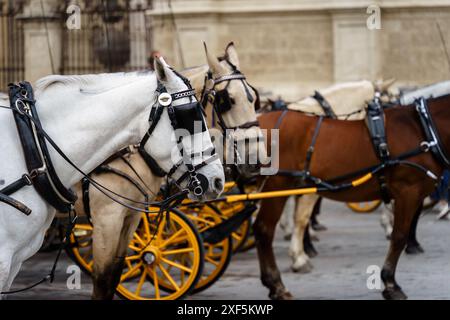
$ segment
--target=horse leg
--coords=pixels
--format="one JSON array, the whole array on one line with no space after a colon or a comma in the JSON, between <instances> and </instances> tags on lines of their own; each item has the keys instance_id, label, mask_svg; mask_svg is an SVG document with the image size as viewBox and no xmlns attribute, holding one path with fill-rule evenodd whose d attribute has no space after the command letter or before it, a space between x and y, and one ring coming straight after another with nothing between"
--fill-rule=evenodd
<instances>
[{"instance_id":1,"label":"horse leg","mask_svg":"<svg viewBox=\"0 0 450 320\"><path fill-rule=\"evenodd\" d=\"M305 231L308 226L313 209L320 196L315 195L306 195L298 198L294 218L294 226L289 253L293 261L291 268L294 272L305 273L311 272L313 267L307 254L305 253L303 243Z\"/></svg>"},{"instance_id":2,"label":"horse leg","mask_svg":"<svg viewBox=\"0 0 450 320\"><path fill-rule=\"evenodd\" d=\"M123 215L120 209L109 206L110 209L95 213L92 217L94 226L93 235L93 251L94 263L92 276L94 288L92 298L95 300L112 300L114 296L116 287L114 282L112 281L117 274L117 265L121 263L116 258L117 249L119 244L119 238L124 220Z\"/></svg>"},{"instance_id":3,"label":"horse leg","mask_svg":"<svg viewBox=\"0 0 450 320\"><path fill-rule=\"evenodd\" d=\"M318 221L317 216L320 214L322 201L324 199L321 197L320 196L314 207L311 219L311 226L313 230L318 231L323 231L327 230L327 227L323 225Z\"/></svg>"},{"instance_id":4,"label":"horse leg","mask_svg":"<svg viewBox=\"0 0 450 320\"><path fill-rule=\"evenodd\" d=\"M291 197L289 198L288 198L281 216L279 225L284 233L284 240L289 241L290 241L292 237L293 223L293 211L289 205L290 201L296 201L297 197Z\"/></svg>"},{"instance_id":5,"label":"horse leg","mask_svg":"<svg viewBox=\"0 0 450 320\"><path fill-rule=\"evenodd\" d=\"M424 252L424 250L418 241L416 236L418 223L421 214L423 209L423 205L421 205L414 216L412 223L411 228L408 239L407 244L405 251L408 254L419 254Z\"/></svg>"},{"instance_id":6,"label":"horse leg","mask_svg":"<svg viewBox=\"0 0 450 320\"><path fill-rule=\"evenodd\" d=\"M381 274L381 278L384 282L385 288L383 292L383 298L390 300L398 300L407 299L401 288L397 283L395 279L395 273L399 258L406 245L414 215L421 203L421 200L419 196L415 196L410 193L405 192L409 197L396 198L394 208L394 225L392 235L391 234L390 246Z\"/></svg>"},{"instance_id":7,"label":"horse leg","mask_svg":"<svg viewBox=\"0 0 450 320\"><path fill-rule=\"evenodd\" d=\"M304 249L307 255L311 258L313 258L317 256L318 254L312 242L310 234L310 229L309 225L308 225L305 230L304 238L303 239L303 243Z\"/></svg>"},{"instance_id":8,"label":"horse leg","mask_svg":"<svg viewBox=\"0 0 450 320\"><path fill-rule=\"evenodd\" d=\"M0 250L0 292L5 292L9 291L10 287L9 281L10 277L10 273L12 264L12 257L6 250L4 251ZM0 300L6 297L5 295L0 295Z\"/></svg>"},{"instance_id":9,"label":"horse leg","mask_svg":"<svg viewBox=\"0 0 450 320\"><path fill-rule=\"evenodd\" d=\"M392 211L386 206L388 205L384 205L382 211L380 221L381 225L383 228L385 232L386 239L390 240L393 229L393 223L394 217ZM393 204L393 202L390 203Z\"/></svg>"},{"instance_id":10,"label":"horse leg","mask_svg":"<svg viewBox=\"0 0 450 320\"><path fill-rule=\"evenodd\" d=\"M286 198L278 198L274 199L261 201L261 208L253 226L260 268L262 284L270 290L269 297L272 299L285 300L294 298L287 290L282 282L280 272L276 263L272 245L276 226L282 213L282 209L286 202Z\"/></svg>"},{"instance_id":11,"label":"horse leg","mask_svg":"<svg viewBox=\"0 0 450 320\"><path fill-rule=\"evenodd\" d=\"M123 225L114 262L112 266L111 279L111 286L115 291L120 282L120 281L124 266L128 247L132 239L141 219L141 215L136 213L132 212L125 219Z\"/></svg>"}]
</instances>

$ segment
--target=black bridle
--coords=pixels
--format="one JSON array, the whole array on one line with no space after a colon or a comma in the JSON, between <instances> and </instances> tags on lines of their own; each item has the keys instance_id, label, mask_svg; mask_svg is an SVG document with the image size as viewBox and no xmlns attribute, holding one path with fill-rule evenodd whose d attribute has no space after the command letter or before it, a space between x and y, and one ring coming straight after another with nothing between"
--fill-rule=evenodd
<instances>
[{"instance_id":1,"label":"black bridle","mask_svg":"<svg viewBox=\"0 0 450 320\"><path fill-rule=\"evenodd\" d=\"M201 104L204 110L207 108L208 104L211 104L213 108L213 118L215 114L218 119L218 123L222 131L222 135L227 136L232 131L240 129L249 129L255 127L259 127L259 122L256 120L243 123L243 124L232 127L226 124L223 118L223 114L229 111L233 108L234 101L230 96L228 90L231 81L240 81L244 87L246 92L247 98L250 103L255 103L255 112L260 108L260 99L258 91L248 83L246 77L236 66L226 59L222 59L231 67L233 73L215 78L210 70L206 75L201 95ZM234 140L234 147L235 159L241 159L238 149L237 144L238 141ZM246 142L252 140L258 141L265 138L263 136L259 136L252 139L245 138ZM227 83L224 89L220 90L216 90L216 86L225 82ZM251 95L250 88L255 93L256 99Z\"/></svg>"},{"instance_id":2,"label":"black bridle","mask_svg":"<svg viewBox=\"0 0 450 320\"><path fill-rule=\"evenodd\" d=\"M227 126L223 119L222 114L231 110L234 103L228 92L228 88L232 80L233 81L241 81L245 89L248 101L251 103L255 102L255 108L257 111L260 107L260 99L258 91L248 83L245 75L233 64L229 61L225 60L232 69L233 70L231 74L222 76L214 79L211 70L206 75L201 96L201 104L205 110L209 102L212 106L214 111L218 118L218 122L224 133L226 130L247 129L254 127L258 127L259 125L258 121L252 121L233 127ZM228 82L223 90L215 90L216 86L224 82ZM256 102L249 89L249 88L254 91L256 98Z\"/></svg>"},{"instance_id":3,"label":"black bridle","mask_svg":"<svg viewBox=\"0 0 450 320\"><path fill-rule=\"evenodd\" d=\"M177 145L182 158L179 162L173 165L169 172L164 171L152 156L145 151L145 146L156 128L164 111L167 110L172 126L175 130L182 129L189 131L190 134L194 134L194 123L197 121L201 123L201 129L204 133L207 129L201 109L200 103L194 99L195 93L187 79L179 75L190 89L184 91L172 94L168 94L166 89L159 81L157 90L158 94L158 101L153 105L149 119L150 127L141 142L138 149L141 155L150 167L153 173L158 176L170 178L184 165L187 170L175 182L178 186L188 178L187 189L197 196L203 195L209 189L209 183L207 178L197 172L197 171L218 158L213 147L198 153L186 154L183 147L182 141L184 137L180 135L177 139ZM197 156L204 156L210 154L209 158L196 165L192 165L192 160ZM176 106L172 106L172 102L183 98L190 98L190 103ZM167 102L162 101L167 98Z\"/></svg>"}]
</instances>

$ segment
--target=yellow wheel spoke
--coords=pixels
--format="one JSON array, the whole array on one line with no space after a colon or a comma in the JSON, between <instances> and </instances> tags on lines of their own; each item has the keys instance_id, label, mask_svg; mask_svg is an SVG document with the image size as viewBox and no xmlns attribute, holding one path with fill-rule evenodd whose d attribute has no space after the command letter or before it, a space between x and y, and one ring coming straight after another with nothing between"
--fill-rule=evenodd
<instances>
[{"instance_id":1,"label":"yellow wheel spoke","mask_svg":"<svg viewBox=\"0 0 450 320\"><path fill-rule=\"evenodd\" d=\"M143 264L143 262L142 261L137 264L137 265L130 269L124 274L122 275L121 280L121 281L125 281L129 277L135 273Z\"/></svg>"},{"instance_id":2,"label":"yellow wheel spoke","mask_svg":"<svg viewBox=\"0 0 450 320\"><path fill-rule=\"evenodd\" d=\"M134 238L143 246L147 245L146 244L142 238L137 234L137 232L134 233Z\"/></svg>"},{"instance_id":3,"label":"yellow wheel spoke","mask_svg":"<svg viewBox=\"0 0 450 320\"><path fill-rule=\"evenodd\" d=\"M165 226L166 220L166 216L167 215L163 214L161 221L159 225L159 228L157 232L156 239L160 240Z\"/></svg>"},{"instance_id":4,"label":"yellow wheel spoke","mask_svg":"<svg viewBox=\"0 0 450 320\"><path fill-rule=\"evenodd\" d=\"M169 238L163 242L160 246L160 248L163 248L174 241L177 237L184 233L185 233L185 231L184 229L180 229Z\"/></svg>"},{"instance_id":5,"label":"yellow wheel spoke","mask_svg":"<svg viewBox=\"0 0 450 320\"><path fill-rule=\"evenodd\" d=\"M147 268L144 268L143 273L142 271L142 275L139 281L137 288L135 292L136 295L139 295L142 289L142 287L146 279L147 273Z\"/></svg>"},{"instance_id":6,"label":"yellow wheel spoke","mask_svg":"<svg viewBox=\"0 0 450 320\"><path fill-rule=\"evenodd\" d=\"M219 262L215 261L215 260L208 256L205 256L205 261L206 261L212 264L217 267L219 266Z\"/></svg>"},{"instance_id":7,"label":"yellow wheel spoke","mask_svg":"<svg viewBox=\"0 0 450 320\"><path fill-rule=\"evenodd\" d=\"M147 214L143 214L142 217L144 228L146 234L146 236L147 234L150 239L151 231L150 233L150 228L147 216L145 215Z\"/></svg>"},{"instance_id":8,"label":"yellow wheel spoke","mask_svg":"<svg viewBox=\"0 0 450 320\"><path fill-rule=\"evenodd\" d=\"M184 271L189 272L187 273L192 273L192 269L190 269L182 265L175 262L169 260L165 258L161 258L161 260L170 265Z\"/></svg>"},{"instance_id":9,"label":"yellow wheel spoke","mask_svg":"<svg viewBox=\"0 0 450 320\"><path fill-rule=\"evenodd\" d=\"M137 260L141 258L141 255L134 255L126 257L126 261L129 263L131 261ZM130 266L131 268L131 263Z\"/></svg>"},{"instance_id":10,"label":"yellow wheel spoke","mask_svg":"<svg viewBox=\"0 0 450 320\"><path fill-rule=\"evenodd\" d=\"M159 281L158 276L156 272L155 265L153 265L150 270L151 270L152 276L154 282L155 294L156 299L159 300L161 298L160 294L159 285Z\"/></svg>"},{"instance_id":11,"label":"yellow wheel spoke","mask_svg":"<svg viewBox=\"0 0 450 320\"><path fill-rule=\"evenodd\" d=\"M178 249L170 250L162 252L160 253L163 255L169 255L185 253L192 252L195 250L192 248L184 248L182 249Z\"/></svg>"},{"instance_id":12,"label":"yellow wheel spoke","mask_svg":"<svg viewBox=\"0 0 450 320\"><path fill-rule=\"evenodd\" d=\"M166 278L171 283L174 288L178 291L180 290L179 286L177 284L164 267L160 264L158 265L160 269Z\"/></svg>"},{"instance_id":13,"label":"yellow wheel spoke","mask_svg":"<svg viewBox=\"0 0 450 320\"><path fill-rule=\"evenodd\" d=\"M134 245L129 244L131 245L127 246L132 250L133 250L137 252L141 251L141 248L139 248Z\"/></svg>"},{"instance_id":14,"label":"yellow wheel spoke","mask_svg":"<svg viewBox=\"0 0 450 320\"><path fill-rule=\"evenodd\" d=\"M239 241L243 238L241 236L236 233L232 233L232 237L236 240Z\"/></svg>"}]
</instances>

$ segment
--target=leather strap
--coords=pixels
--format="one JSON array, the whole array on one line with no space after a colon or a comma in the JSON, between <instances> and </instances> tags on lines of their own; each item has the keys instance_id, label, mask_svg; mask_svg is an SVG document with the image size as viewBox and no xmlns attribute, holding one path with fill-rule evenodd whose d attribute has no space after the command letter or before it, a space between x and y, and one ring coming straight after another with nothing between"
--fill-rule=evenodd
<instances>
[{"instance_id":1,"label":"leather strap","mask_svg":"<svg viewBox=\"0 0 450 320\"><path fill-rule=\"evenodd\" d=\"M337 119L337 117L333 110L331 106L326 99L320 92L316 91L312 97L313 98L317 101L322 108L325 114L328 118Z\"/></svg>"}]
</instances>

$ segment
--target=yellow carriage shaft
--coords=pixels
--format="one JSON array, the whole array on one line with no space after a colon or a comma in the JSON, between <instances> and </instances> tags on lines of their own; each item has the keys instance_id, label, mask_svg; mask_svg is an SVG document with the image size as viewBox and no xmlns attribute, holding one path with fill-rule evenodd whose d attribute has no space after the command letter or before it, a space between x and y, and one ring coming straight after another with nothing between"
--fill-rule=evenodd
<instances>
[{"instance_id":1,"label":"yellow carriage shaft","mask_svg":"<svg viewBox=\"0 0 450 320\"><path fill-rule=\"evenodd\" d=\"M271 198L285 197L303 195L310 194L314 194L323 191L328 191L326 190L317 188L318 187L305 188L276 191L265 192L248 194L236 195L230 195L220 199L229 203L243 201L259 200ZM373 177L372 173L369 173L364 176L358 179L351 182L351 187L356 187L362 185L367 182Z\"/></svg>"}]
</instances>

